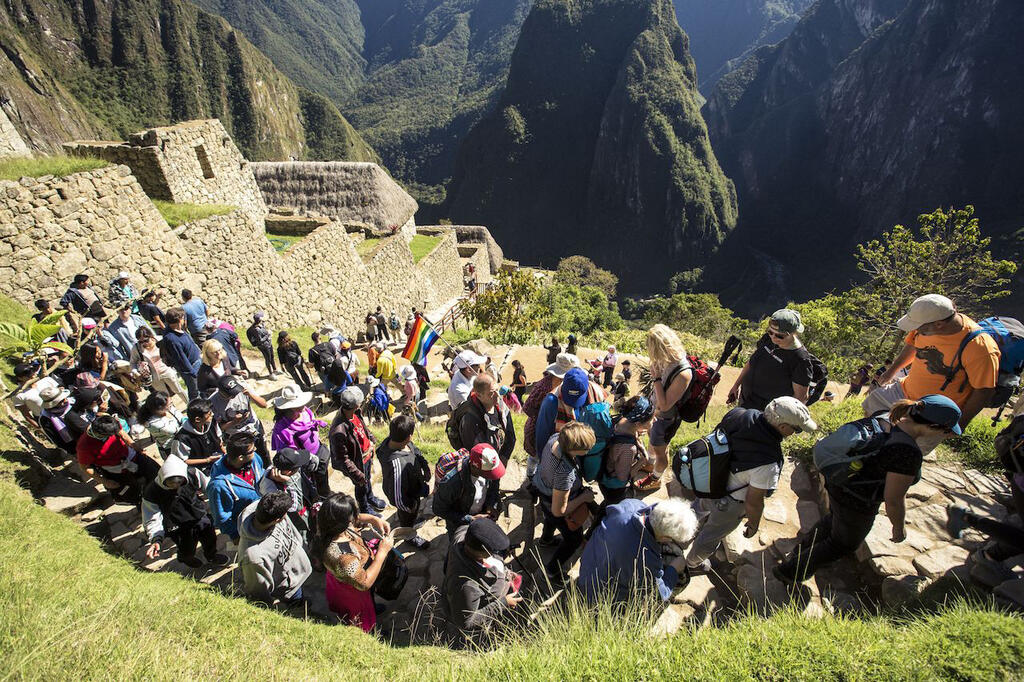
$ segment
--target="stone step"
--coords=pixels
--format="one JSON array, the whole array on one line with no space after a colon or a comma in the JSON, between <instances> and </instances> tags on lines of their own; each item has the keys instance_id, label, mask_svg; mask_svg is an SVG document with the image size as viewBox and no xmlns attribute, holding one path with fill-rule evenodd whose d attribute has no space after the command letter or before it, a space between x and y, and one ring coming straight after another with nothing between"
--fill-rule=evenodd
<instances>
[{"instance_id":1,"label":"stone step","mask_svg":"<svg viewBox=\"0 0 1024 682\"><path fill-rule=\"evenodd\" d=\"M98 499L101 494L93 484L81 482L62 474L57 474L47 483L42 492L41 498L45 507L49 510L68 515L78 514L86 509Z\"/></svg>"}]
</instances>

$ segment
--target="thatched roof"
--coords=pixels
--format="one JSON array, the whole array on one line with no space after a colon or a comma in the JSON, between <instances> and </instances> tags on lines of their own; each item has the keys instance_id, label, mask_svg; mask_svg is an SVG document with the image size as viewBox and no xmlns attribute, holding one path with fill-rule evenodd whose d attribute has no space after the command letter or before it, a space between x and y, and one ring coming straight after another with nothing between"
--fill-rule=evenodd
<instances>
[{"instance_id":1,"label":"thatched roof","mask_svg":"<svg viewBox=\"0 0 1024 682\"><path fill-rule=\"evenodd\" d=\"M294 208L301 212L329 216L344 222L364 222L383 230L400 227L413 217L418 207L416 201L409 195L377 164L362 162L254 162L250 164L268 206Z\"/></svg>"}]
</instances>

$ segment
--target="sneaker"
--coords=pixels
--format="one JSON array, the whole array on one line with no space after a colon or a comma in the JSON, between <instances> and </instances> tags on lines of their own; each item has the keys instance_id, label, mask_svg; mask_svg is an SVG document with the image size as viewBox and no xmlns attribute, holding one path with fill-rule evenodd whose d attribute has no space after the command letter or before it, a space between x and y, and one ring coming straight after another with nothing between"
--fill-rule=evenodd
<instances>
[{"instance_id":1,"label":"sneaker","mask_svg":"<svg viewBox=\"0 0 1024 682\"><path fill-rule=\"evenodd\" d=\"M950 505L947 509L948 518L946 524L947 531L955 539L960 539L963 533L968 527L966 515L969 511L967 508L956 505Z\"/></svg>"},{"instance_id":2,"label":"sneaker","mask_svg":"<svg viewBox=\"0 0 1024 682\"><path fill-rule=\"evenodd\" d=\"M184 558L179 558L180 562L193 569L198 568L204 565L203 561L195 556Z\"/></svg>"},{"instance_id":3,"label":"sneaker","mask_svg":"<svg viewBox=\"0 0 1024 682\"><path fill-rule=\"evenodd\" d=\"M387 505L386 501L380 498L370 496L368 500L369 505L374 508L378 511L384 511Z\"/></svg>"},{"instance_id":4,"label":"sneaker","mask_svg":"<svg viewBox=\"0 0 1024 682\"><path fill-rule=\"evenodd\" d=\"M697 575L711 573L711 563L709 559L705 559L700 563L694 566L687 563L687 567L690 573Z\"/></svg>"},{"instance_id":5,"label":"sneaker","mask_svg":"<svg viewBox=\"0 0 1024 682\"><path fill-rule=\"evenodd\" d=\"M206 557L208 563L212 565L219 566L225 566L231 563L231 558L227 555L222 553L218 553L210 557Z\"/></svg>"},{"instance_id":6,"label":"sneaker","mask_svg":"<svg viewBox=\"0 0 1024 682\"><path fill-rule=\"evenodd\" d=\"M414 548L419 549L423 549L429 546L429 541L417 535L407 540Z\"/></svg>"},{"instance_id":7,"label":"sneaker","mask_svg":"<svg viewBox=\"0 0 1024 682\"><path fill-rule=\"evenodd\" d=\"M549 537L545 537L542 535L536 542L535 544L542 547L553 547L559 545L559 540L554 537L553 535Z\"/></svg>"},{"instance_id":8,"label":"sneaker","mask_svg":"<svg viewBox=\"0 0 1024 682\"><path fill-rule=\"evenodd\" d=\"M661 487L661 477L656 477L652 474L648 474L648 475L634 483L634 489L641 491L647 491L656 490Z\"/></svg>"}]
</instances>

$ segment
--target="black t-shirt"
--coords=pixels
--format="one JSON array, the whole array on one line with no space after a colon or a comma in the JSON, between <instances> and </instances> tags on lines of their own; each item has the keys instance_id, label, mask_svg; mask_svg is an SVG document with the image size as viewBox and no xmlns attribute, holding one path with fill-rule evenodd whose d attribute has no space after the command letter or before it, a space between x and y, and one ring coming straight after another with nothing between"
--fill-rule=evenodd
<instances>
[{"instance_id":1,"label":"black t-shirt","mask_svg":"<svg viewBox=\"0 0 1024 682\"><path fill-rule=\"evenodd\" d=\"M521 368L518 368L514 370L512 382L513 386L520 389L520 384L524 384L523 388L525 388L526 379L526 375L525 370Z\"/></svg>"},{"instance_id":2,"label":"black t-shirt","mask_svg":"<svg viewBox=\"0 0 1024 682\"><path fill-rule=\"evenodd\" d=\"M888 441L876 455L860 460L861 466L859 471L850 475L844 487L830 486L828 490L830 497L849 506L875 509L884 499L885 482L888 472L919 478L923 461L923 453L913 440L897 427L890 436Z\"/></svg>"},{"instance_id":3,"label":"black t-shirt","mask_svg":"<svg viewBox=\"0 0 1024 682\"><path fill-rule=\"evenodd\" d=\"M763 410L772 399L783 396L793 396L793 384L809 387L813 374L813 367L810 353L803 346L793 349L783 349L770 342L766 334L758 343L758 347L750 358L750 368L745 377L742 386L742 408Z\"/></svg>"},{"instance_id":4,"label":"black t-shirt","mask_svg":"<svg viewBox=\"0 0 1024 682\"><path fill-rule=\"evenodd\" d=\"M138 306L139 313L146 321L151 323L158 317L163 321L164 315L162 310L156 305L152 303L140 302Z\"/></svg>"}]
</instances>

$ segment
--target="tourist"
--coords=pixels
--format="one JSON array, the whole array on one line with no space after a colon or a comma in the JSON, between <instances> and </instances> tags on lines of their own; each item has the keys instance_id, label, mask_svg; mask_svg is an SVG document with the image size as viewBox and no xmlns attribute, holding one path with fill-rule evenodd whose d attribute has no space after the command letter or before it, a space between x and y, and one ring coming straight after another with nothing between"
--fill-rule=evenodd
<instances>
[{"instance_id":1,"label":"tourist","mask_svg":"<svg viewBox=\"0 0 1024 682\"><path fill-rule=\"evenodd\" d=\"M198 374L201 364L201 354L199 348L191 337L185 331L185 315L183 309L175 307L168 310L166 318L168 329L160 343L161 356L170 367L178 372L185 384L189 401L199 396L198 379Z\"/></svg>"},{"instance_id":2,"label":"tourist","mask_svg":"<svg viewBox=\"0 0 1024 682\"><path fill-rule=\"evenodd\" d=\"M414 548L421 549L428 545L428 541L418 536L415 528L421 501L429 494L430 466L411 440L417 424L412 417L403 414L395 417L390 422L388 435L376 450L382 473L384 495L397 510L397 526L394 531L396 540L407 539Z\"/></svg>"},{"instance_id":3,"label":"tourist","mask_svg":"<svg viewBox=\"0 0 1024 682\"><path fill-rule=\"evenodd\" d=\"M377 342L377 348L379 353L376 359L374 369L371 373L379 379L382 384L386 385L390 382L394 381L397 375L397 361L393 353L385 347L383 342Z\"/></svg>"},{"instance_id":4,"label":"tourist","mask_svg":"<svg viewBox=\"0 0 1024 682\"><path fill-rule=\"evenodd\" d=\"M270 465L270 456L266 443L265 427L253 410L252 404L265 409L268 405L267 401L232 375L225 375L219 378L216 389L209 398L215 420L225 440L229 439L235 433L244 432L253 435L257 453L265 467Z\"/></svg>"},{"instance_id":5,"label":"tourist","mask_svg":"<svg viewBox=\"0 0 1024 682\"><path fill-rule=\"evenodd\" d=\"M256 455L256 446L251 433L239 432L226 441L226 454L215 462L210 472L210 481L206 491L215 525L235 543L239 540L238 518L244 508L261 497L256 486L264 474L264 468L260 460Z\"/></svg>"},{"instance_id":6,"label":"tourist","mask_svg":"<svg viewBox=\"0 0 1024 682\"><path fill-rule=\"evenodd\" d=\"M249 343L263 355L266 370L269 377L277 376L279 372L276 366L274 358L274 352L272 342L272 333L266 326L265 322L266 318L266 313L262 311L258 311L253 316L253 322L246 331L246 335Z\"/></svg>"},{"instance_id":7,"label":"tourist","mask_svg":"<svg viewBox=\"0 0 1024 682\"><path fill-rule=\"evenodd\" d=\"M508 410L513 414L517 414L522 412L522 404L514 392L507 386L499 386L498 393L502 401Z\"/></svg>"},{"instance_id":8,"label":"tourist","mask_svg":"<svg viewBox=\"0 0 1024 682\"><path fill-rule=\"evenodd\" d=\"M585 599L592 604L607 596L614 603L624 603L638 595L656 594L662 602L667 602L680 581L679 571L685 567L678 558L667 562L661 546L667 545L674 550L684 547L693 539L699 522L689 504L680 499L668 499L651 505L641 500L629 499L610 506L592 534L581 557L578 586Z\"/></svg>"},{"instance_id":9,"label":"tourist","mask_svg":"<svg viewBox=\"0 0 1024 682\"><path fill-rule=\"evenodd\" d=\"M288 448L308 451L314 460L310 465L310 470L313 475L317 493L316 500L330 495L329 474L329 448L320 441L319 429L328 427L327 423L316 418L313 412L308 406L313 396L311 392L304 392L295 384L282 387L280 395L271 401L275 412L271 440L271 448L276 451Z\"/></svg>"},{"instance_id":10,"label":"tourist","mask_svg":"<svg viewBox=\"0 0 1024 682\"><path fill-rule=\"evenodd\" d=\"M419 395L419 386L416 371L412 365L403 365L397 369L396 379L402 391L402 400L400 404L399 409L411 415L416 419L422 421L425 417L420 414L417 408L417 404Z\"/></svg>"},{"instance_id":11,"label":"tourist","mask_svg":"<svg viewBox=\"0 0 1024 682\"><path fill-rule=\"evenodd\" d=\"M310 544L312 556L322 563L326 571L325 590L328 607L346 623L359 627L366 632L371 632L376 624L376 607L372 591L393 545L388 524L377 517L360 512L353 497L337 492L325 500L317 515L315 535ZM361 532L364 528L368 532L375 532L381 537L370 547Z\"/></svg>"},{"instance_id":12,"label":"tourist","mask_svg":"<svg viewBox=\"0 0 1024 682\"><path fill-rule=\"evenodd\" d=\"M133 447L134 443L115 416L107 414L98 414L79 439L76 450L78 463L85 475L94 479L119 499L137 502L145 485L156 477L159 467L153 460Z\"/></svg>"},{"instance_id":13,"label":"tourist","mask_svg":"<svg viewBox=\"0 0 1024 682\"><path fill-rule=\"evenodd\" d=\"M14 368L14 375L18 385L12 398L13 405L32 428L41 428L37 420L43 411L43 400L40 393L47 389L56 389L60 387L59 382L51 376L41 376L42 368L32 363L19 363Z\"/></svg>"},{"instance_id":14,"label":"tourist","mask_svg":"<svg viewBox=\"0 0 1024 682\"><path fill-rule=\"evenodd\" d=\"M700 499L700 508L707 517L687 556L687 565L693 571L710 571L709 557L716 551L721 541L747 519L743 535L751 539L758 531L763 513L765 500L776 488L783 465L782 440L797 433L814 431L818 428L804 403L791 395L773 399L763 411L739 407L730 410L715 429L727 437L729 449L729 475L726 487L729 493L720 499Z\"/></svg>"},{"instance_id":15,"label":"tourist","mask_svg":"<svg viewBox=\"0 0 1024 682\"><path fill-rule=\"evenodd\" d=\"M82 274L76 274L67 290L58 303L64 308L75 313L81 317L89 317L95 319L102 319L106 317L106 313L104 309L102 300L91 286L88 275ZM74 329L77 330L73 317L70 321Z\"/></svg>"},{"instance_id":16,"label":"tourist","mask_svg":"<svg viewBox=\"0 0 1024 682\"><path fill-rule=\"evenodd\" d=\"M651 430L654 419L654 406L645 396L637 395L623 403L620 415L615 423L614 431L605 460L605 468L599 481L599 487L602 493L602 510L625 499L634 478L649 470L649 461L647 452L640 440L641 435Z\"/></svg>"},{"instance_id":17,"label":"tourist","mask_svg":"<svg viewBox=\"0 0 1024 682\"><path fill-rule=\"evenodd\" d=\"M769 401L782 396L791 396L806 403L813 374L812 356L803 345L799 336L804 330L800 314L796 310L780 309L771 315L766 333L758 342L757 347L742 369L728 395L727 401L748 409L764 410Z\"/></svg>"},{"instance_id":18,"label":"tourist","mask_svg":"<svg viewBox=\"0 0 1024 682\"><path fill-rule=\"evenodd\" d=\"M297 342L291 338L288 332L283 330L278 333L277 350L278 358L281 364L293 379L303 390L308 391L312 390L312 382L306 370L301 351Z\"/></svg>"},{"instance_id":19,"label":"tourist","mask_svg":"<svg viewBox=\"0 0 1024 682\"><path fill-rule=\"evenodd\" d=\"M217 541L212 518L200 493L205 491L208 480L204 474L174 456L165 461L158 471L156 479L148 484L142 493L142 519L147 539L146 558L157 559L161 551L161 543L167 537L171 538L177 546L177 560L191 568L198 568L204 564L196 555L197 546L201 545L207 563L217 566L227 565L230 561L229 556L217 552Z\"/></svg>"},{"instance_id":20,"label":"tourist","mask_svg":"<svg viewBox=\"0 0 1024 682\"><path fill-rule=\"evenodd\" d=\"M562 537L551 557L544 567L547 578L553 586L559 586L565 581L565 571L572 556L583 542L583 527L594 505L594 493L589 487L584 488L578 460L590 452L597 440L591 427L576 421L570 421L559 432L552 435L542 448L538 466L532 480L538 492L545 519L544 532L539 543L543 545L554 545L553 532L559 530Z\"/></svg>"},{"instance_id":21,"label":"tourist","mask_svg":"<svg viewBox=\"0 0 1024 682\"><path fill-rule=\"evenodd\" d=\"M568 354L563 353L558 355L555 362L550 364L545 370L541 379L535 383L522 409L527 416L524 428L524 435L523 446L528 455L526 472L527 478L526 487L530 485L529 481L535 471L538 459L536 431L536 424L543 401L547 396L560 386L566 373L579 363L576 357Z\"/></svg>"},{"instance_id":22,"label":"tourist","mask_svg":"<svg viewBox=\"0 0 1024 682\"><path fill-rule=\"evenodd\" d=\"M128 356L123 351L119 340L110 332L109 327L110 322L108 318L98 321L91 318L82 318L82 327L87 332L92 331L93 335L91 341L94 345L98 346L109 361L122 360L126 360Z\"/></svg>"},{"instance_id":23,"label":"tourist","mask_svg":"<svg viewBox=\"0 0 1024 682\"><path fill-rule=\"evenodd\" d=\"M186 410L185 419L169 446L170 454L181 459L187 464L200 470L205 474L209 474L213 465L225 452L221 430L216 421L210 401L201 397L189 402Z\"/></svg>"},{"instance_id":24,"label":"tourist","mask_svg":"<svg viewBox=\"0 0 1024 682\"><path fill-rule=\"evenodd\" d=\"M509 611L515 609L523 600L519 593L522 577L507 568L503 560L510 548L509 538L494 521L488 518L479 518L455 531L448 553L442 591L447 620L448 635L455 642L481 642L485 635L510 623Z\"/></svg>"},{"instance_id":25,"label":"tourist","mask_svg":"<svg viewBox=\"0 0 1024 682\"><path fill-rule=\"evenodd\" d=\"M872 379L871 374L872 366L869 362L859 366L850 376L850 388L843 400L853 396L859 395L864 388L870 384Z\"/></svg>"},{"instance_id":26,"label":"tourist","mask_svg":"<svg viewBox=\"0 0 1024 682\"><path fill-rule=\"evenodd\" d=\"M791 583L805 580L813 576L818 569L854 552L869 534L880 506L884 502L886 515L892 526L891 542L902 543L905 539L906 496L909 489L920 477L924 454L918 442L934 440L941 436L961 434L961 410L950 398L939 395L927 395L918 400L901 400L893 405L889 414L890 432L879 452L859 460L860 467L853 469L843 485L826 484L830 511L773 572L781 580Z\"/></svg>"},{"instance_id":27,"label":"tourist","mask_svg":"<svg viewBox=\"0 0 1024 682\"><path fill-rule=\"evenodd\" d=\"M38 421L41 429L54 445L64 452L67 457L76 457L78 438L84 433L88 426L88 422L82 419L80 415L74 411L75 404L70 391L60 386L50 386L39 390L42 408Z\"/></svg>"},{"instance_id":28,"label":"tourist","mask_svg":"<svg viewBox=\"0 0 1024 682\"><path fill-rule=\"evenodd\" d=\"M353 351L351 342L346 339L340 339L338 345L336 352L336 361L339 366L339 370L344 371L348 376L351 384L357 384L360 382L359 361L357 357Z\"/></svg>"},{"instance_id":29,"label":"tourist","mask_svg":"<svg viewBox=\"0 0 1024 682\"><path fill-rule=\"evenodd\" d=\"M636 489L644 491L657 489L661 484L661 479L668 465L668 447L682 423L682 417L679 411L679 403L688 392L693 373L683 345L677 334L666 325L656 324L648 332L646 341L653 387L653 400L655 407L655 420L649 434L649 441L655 460L652 472L636 483Z\"/></svg>"},{"instance_id":30,"label":"tourist","mask_svg":"<svg viewBox=\"0 0 1024 682\"><path fill-rule=\"evenodd\" d=\"M73 384L76 377L83 373L87 373L99 380L105 380L109 367L109 359L96 342L89 342L79 347L77 364L62 372L63 381L67 384Z\"/></svg>"},{"instance_id":31,"label":"tourist","mask_svg":"<svg viewBox=\"0 0 1024 682\"><path fill-rule=\"evenodd\" d=\"M382 306L377 306L374 316L376 324L377 339L384 342L389 343L392 341L389 333L387 320L382 310Z\"/></svg>"},{"instance_id":32,"label":"tourist","mask_svg":"<svg viewBox=\"0 0 1024 682\"><path fill-rule=\"evenodd\" d=\"M553 337L552 342L550 346L542 346L547 352L547 360L548 364L552 364L556 362L558 355L563 352L558 337Z\"/></svg>"},{"instance_id":33,"label":"tourist","mask_svg":"<svg viewBox=\"0 0 1024 682\"><path fill-rule=\"evenodd\" d=\"M289 517L295 526L304 537L311 530L310 515L314 506L321 498L311 474L314 474L319 462L314 462L313 457L307 450L285 447L276 452L272 461L272 466L266 469L264 475L257 484L257 488L262 496L275 492L287 492L292 501L288 511Z\"/></svg>"},{"instance_id":34,"label":"tourist","mask_svg":"<svg viewBox=\"0 0 1024 682\"><path fill-rule=\"evenodd\" d=\"M620 372L615 375L613 384L611 390L613 401L613 405L620 405L625 401L629 391L628 385L625 377L623 373Z\"/></svg>"},{"instance_id":35,"label":"tourist","mask_svg":"<svg viewBox=\"0 0 1024 682\"><path fill-rule=\"evenodd\" d=\"M510 388L511 388L522 406L525 394L527 387L527 376L522 364L517 358L511 362L514 371Z\"/></svg>"},{"instance_id":36,"label":"tourist","mask_svg":"<svg viewBox=\"0 0 1024 682\"><path fill-rule=\"evenodd\" d=\"M600 475L600 457L611 434L613 425L603 390L595 383L591 382L582 368L573 368L566 373L559 387L547 395L541 405L536 424L536 451L541 453L553 434L561 430L564 425L572 421L578 421L591 427L596 439L589 456L580 462L589 481Z\"/></svg>"},{"instance_id":37,"label":"tourist","mask_svg":"<svg viewBox=\"0 0 1024 682\"><path fill-rule=\"evenodd\" d=\"M206 327L209 311L204 301L187 289L183 289L181 293L182 309L186 317L187 329L192 336L197 345L202 345L207 339Z\"/></svg>"},{"instance_id":38,"label":"tourist","mask_svg":"<svg viewBox=\"0 0 1024 682\"><path fill-rule=\"evenodd\" d=\"M389 330L393 341L401 344L403 340L402 336L402 324L395 310L391 310L387 322L387 326Z\"/></svg>"},{"instance_id":39,"label":"tourist","mask_svg":"<svg viewBox=\"0 0 1024 682\"><path fill-rule=\"evenodd\" d=\"M460 352L453 361L454 372L447 393L450 406L453 411L468 398L472 390L472 384L474 379L480 372L486 359L471 350L467 349Z\"/></svg>"},{"instance_id":40,"label":"tourist","mask_svg":"<svg viewBox=\"0 0 1024 682\"><path fill-rule=\"evenodd\" d=\"M108 325L107 330L116 340L123 359L130 359L132 350L136 344L139 330L144 329L152 331L146 321L139 314L133 314L131 304L124 304L118 311L117 317Z\"/></svg>"},{"instance_id":41,"label":"tourist","mask_svg":"<svg viewBox=\"0 0 1024 682\"><path fill-rule=\"evenodd\" d=\"M366 339L367 343L371 344L375 343L378 339L377 319L374 313L370 311L365 318L366 332Z\"/></svg>"},{"instance_id":42,"label":"tourist","mask_svg":"<svg viewBox=\"0 0 1024 682\"><path fill-rule=\"evenodd\" d=\"M577 337L573 334L568 334L568 341L564 351L565 352L571 355L577 355L577 351L578 343Z\"/></svg>"},{"instance_id":43,"label":"tourist","mask_svg":"<svg viewBox=\"0 0 1024 682\"><path fill-rule=\"evenodd\" d=\"M118 309L126 305L132 310L136 310L136 303L139 298L139 294L136 288L131 284L129 272L121 271L110 281L108 291L108 302L111 308Z\"/></svg>"},{"instance_id":44,"label":"tourist","mask_svg":"<svg viewBox=\"0 0 1024 682\"><path fill-rule=\"evenodd\" d=\"M376 376L376 369L377 359L380 355L383 349L383 344L376 342L371 342L366 350L368 366L369 366L369 374L372 376Z\"/></svg>"},{"instance_id":45,"label":"tourist","mask_svg":"<svg viewBox=\"0 0 1024 682\"><path fill-rule=\"evenodd\" d=\"M608 388L612 386L615 369L618 363L618 356L615 345L610 345L607 350L606 354L602 360L601 365L603 372L602 388Z\"/></svg>"},{"instance_id":46,"label":"tourist","mask_svg":"<svg viewBox=\"0 0 1024 682\"><path fill-rule=\"evenodd\" d=\"M339 409L330 429L329 440L332 464L335 469L345 474L352 482L355 488L355 499L358 501L360 512L366 514L378 514L386 508L386 502L374 495L372 481L373 457L376 440L364 421L360 407L363 401L363 394L357 387L351 386L343 391L339 398Z\"/></svg>"},{"instance_id":47,"label":"tourist","mask_svg":"<svg viewBox=\"0 0 1024 682\"><path fill-rule=\"evenodd\" d=\"M950 398L961 410L960 428L964 430L977 413L988 405L994 395L1000 359L1000 351L994 339L986 333L976 333L958 353L963 341L980 329L977 323L959 311L948 297L930 293L915 300L907 313L896 324L906 335L902 351L877 380L879 387L866 397L863 404L864 415L870 415L886 410L901 399L919 400L926 395L939 394ZM929 452L946 437L943 431L924 432L930 439L919 444L924 452ZM906 376L897 377L904 368L910 368Z\"/></svg>"},{"instance_id":48,"label":"tourist","mask_svg":"<svg viewBox=\"0 0 1024 682\"><path fill-rule=\"evenodd\" d=\"M161 458L166 461L172 454L172 446L175 438L186 419L172 404L169 396L165 393L158 391L153 391L147 397L141 406L137 414L137 423L145 427L156 445Z\"/></svg>"},{"instance_id":49,"label":"tourist","mask_svg":"<svg viewBox=\"0 0 1024 682\"><path fill-rule=\"evenodd\" d=\"M131 368L143 374L147 373L151 380L150 391L163 392L170 396L178 396L184 404L188 402L188 397L179 382L178 372L172 367L164 362L159 345L152 329L142 328L137 331L137 343L133 346L129 359Z\"/></svg>"},{"instance_id":50,"label":"tourist","mask_svg":"<svg viewBox=\"0 0 1024 682\"><path fill-rule=\"evenodd\" d=\"M264 496L244 509L239 516L238 524L240 536L237 555L244 591L251 599L268 604L278 601L290 605L302 602L302 586L312 573L312 567L303 545L303 539L287 515L293 501L287 492L275 492Z\"/></svg>"},{"instance_id":51,"label":"tourist","mask_svg":"<svg viewBox=\"0 0 1024 682\"><path fill-rule=\"evenodd\" d=\"M155 290L149 290L143 293L141 301L138 306L138 313L148 322L150 326L157 334L162 336L166 328L165 313L159 308L158 304L161 294Z\"/></svg>"},{"instance_id":52,"label":"tourist","mask_svg":"<svg viewBox=\"0 0 1024 682\"><path fill-rule=\"evenodd\" d=\"M459 447L469 450L479 443L489 444L496 450L503 465L507 465L516 444L516 435L510 411L501 400L493 378L489 374L481 373L474 378L471 393L465 405L460 407L461 416L458 420L458 429L460 440Z\"/></svg>"},{"instance_id":53,"label":"tourist","mask_svg":"<svg viewBox=\"0 0 1024 682\"><path fill-rule=\"evenodd\" d=\"M425 401L430 387L431 380L425 364L427 359L425 357L422 361L411 363L417 376L417 382L419 389L419 401Z\"/></svg>"},{"instance_id":54,"label":"tourist","mask_svg":"<svg viewBox=\"0 0 1024 682\"><path fill-rule=\"evenodd\" d=\"M622 361L622 375L627 385L630 382L632 377L631 361L627 359Z\"/></svg>"},{"instance_id":55,"label":"tourist","mask_svg":"<svg viewBox=\"0 0 1024 682\"><path fill-rule=\"evenodd\" d=\"M209 339L202 346L202 362L197 374L197 383L200 393L207 395L216 390L221 379L225 376L237 375L242 378L243 373L231 364L227 353L220 341Z\"/></svg>"},{"instance_id":56,"label":"tourist","mask_svg":"<svg viewBox=\"0 0 1024 682\"><path fill-rule=\"evenodd\" d=\"M450 539L458 527L469 523L475 518L489 517L496 520L501 510L498 482L506 470L494 448L487 444L482 443L473 447L467 456L458 458L455 465L436 483L432 501L432 512L444 521Z\"/></svg>"},{"instance_id":57,"label":"tourist","mask_svg":"<svg viewBox=\"0 0 1024 682\"><path fill-rule=\"evenodd\" d=\"M241 351L240 339L230 324L210 317L207 322L206 327L208 340L214 340L220 343L225 352L230 366L245 371L245 363Z\"/></svg>"}]
</instances>

